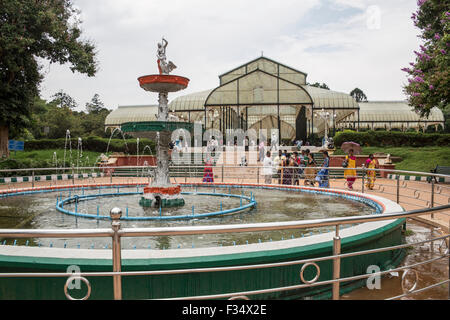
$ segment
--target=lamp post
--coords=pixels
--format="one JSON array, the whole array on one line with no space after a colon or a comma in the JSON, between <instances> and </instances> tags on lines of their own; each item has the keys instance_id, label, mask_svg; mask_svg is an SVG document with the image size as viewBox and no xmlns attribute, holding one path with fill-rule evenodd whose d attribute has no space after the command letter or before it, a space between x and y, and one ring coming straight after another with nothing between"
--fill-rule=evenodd
<instances>
[{"instance_id":1,"label":"lamp post","mask_svg":"<svg viewBox=\"0 0 450 320\"><path fill-rule=\"evenodd\" d=\"M322 145L325 146L328 144L328 127L330 118L336 118L336 114L331 115L330 112L326 111L323 108L319 111L314 112L314 116L322 118L324 120L325 124L324 137L325 141L326 142Z\"/></svg>"}]
</instances>

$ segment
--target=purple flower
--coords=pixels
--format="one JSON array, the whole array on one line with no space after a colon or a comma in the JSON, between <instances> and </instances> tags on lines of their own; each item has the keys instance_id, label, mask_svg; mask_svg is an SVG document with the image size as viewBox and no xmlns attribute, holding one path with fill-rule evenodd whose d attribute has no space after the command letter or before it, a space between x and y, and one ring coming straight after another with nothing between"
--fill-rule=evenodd
<instances>
[{"instance_id":1,"label":"purple flower","mask_svg":"<svg viewBox=\"0 0 450 320\"><path fill-rule=\"evenodd\" d=\"M429 89L432 90L434 89L434 86L433 85L429 85Z\"/></svg>"},{"instance_id":2,"label":"purple flower","mask_svg":"<svg viewBox=\"0 0 450 320\"><path fill-rule=\"evenodd\" d=\"M413 91L412 96L416 97L420 96L420 93L414 92Z\"/></svg>"},{"instance_id":3,"label":"purple flower","mask_svg":"<svg viewBox=\"0 0 450 320\"><path fill-rule=\"evenodd\" d=\"M427 0L417 0L417 4L419 7L423 5Z\"/></svg>"},{"instance_id":4,"label":"purple flower","mask_svg":"<svg viewBox=\"0 0 450 320\"><path fill-rule=\"evenodd\" d=\"M446 53L447 52L443 49L441 49L440 52L445 55Z\"/></svg>"},{"instance_id":5,"label":"purple flower","mask_svg":"<svg viewBox=\"0 0 450 320\"><path fill-rule=\"evenodd\" d=\"M405 72L411 73L410 72L412 71L408 68L402 68L401 70Z\"/></svg>"},{"instance_id":6,"label":"purple flower","mask_svg":"<svg viewBox=\"0 0 450 320\"><path fill-rule=\"evenodd\" d=\"M416 83L417 82L423 83L424 81L424 79L422 77L418 76L417 75L414 79Z\"/></svg>"},{"instance_id":7,"label":"purple flower","mask_svg":"<svg viewBox=\"0 0 450 320\"><path fill-rule=\"evenodd\" d=\"M435 40L440 40L441 38L441 36L440 35L436 33L434 37Z\"/></svg>"}]
</instances>

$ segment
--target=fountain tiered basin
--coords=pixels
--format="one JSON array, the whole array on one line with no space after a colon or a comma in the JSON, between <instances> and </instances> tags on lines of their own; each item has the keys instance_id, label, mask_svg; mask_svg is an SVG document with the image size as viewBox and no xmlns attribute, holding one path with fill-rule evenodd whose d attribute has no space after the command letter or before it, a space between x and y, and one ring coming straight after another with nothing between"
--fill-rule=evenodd
<instances>
[{"instance_id":1,"label":"fountain tiered basin","mask_svg":"<svg viewBox=\"0 0 450 320\"><path fill-rule=\"evenodd\" d=\"M169 92L174 92L185 89L189 83L189 79L182 76L163 74L157 75L147 75L138 78L139 86L147 91L159 93L159 104L157 121L140 123L136 122L123 124L121 130L131 135L136 138L156 138L157 144L157 160L154 180L149 186L145 188L139 204L144 207L150 207L152 206L160 208L182 206L186 203L181 195L181 189L179 185L174 185L170 182L168 165L169 161L169 144L171 141L171 133L177 129L188 129L192 130L192 124L168 121L168 100L167 96Z\"/></svg>"},{"instance_id":2,"label":"fountain tiered basin","mask_svg":"<svg viewBox=\"0 0 450 320\"><path fill-rule=\"evenodd\" d=\"M138 79L140 85L144 90L158 93L161 92L176 92L185 89L189 83L189 79L181 76L173 75L164 75L158 74L160 75L148 75L140 77Z\"/></svg>"}]
</instances>

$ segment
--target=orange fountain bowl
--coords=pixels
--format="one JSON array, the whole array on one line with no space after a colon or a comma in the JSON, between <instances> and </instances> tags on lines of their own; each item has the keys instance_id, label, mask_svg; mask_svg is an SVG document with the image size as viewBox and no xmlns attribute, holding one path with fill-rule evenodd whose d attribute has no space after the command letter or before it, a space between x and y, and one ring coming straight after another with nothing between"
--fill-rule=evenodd
<instances>
[{"instance_id":1,"label":"orange fountain bowl","mask_svg":"<svg viewBox=\"0 0 450 320\"><path fill-rule=\"evenodd\" d=\"M158 194L175 195L180 194L181 190L181 187L178 185L173 185L175 186L165 187L150 186L144 188L144 194Z\"/></svg>"},{"instance_id":2,"label":"orange fountain bowl","mask_svg":"<svg viewBox=\"0 0 450 320\"><path fill-rule=\"evenodd\" d=\"M188 85L189 79L181 76L173 75L147 75L138 78L139 83L141 88L147 91L156 92L174 92L185 89Z\"/></svg>"}]
</instances>

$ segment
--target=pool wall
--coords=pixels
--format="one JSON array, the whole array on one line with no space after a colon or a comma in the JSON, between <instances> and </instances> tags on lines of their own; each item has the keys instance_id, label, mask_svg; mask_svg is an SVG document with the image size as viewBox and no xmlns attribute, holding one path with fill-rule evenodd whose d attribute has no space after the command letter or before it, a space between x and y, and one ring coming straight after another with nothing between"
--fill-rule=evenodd
<instances>
[{"instance_id":1,"label":"pool wall","mask_svg":"<svg viewBox=\"0 0 450 320\"><path fill-rule=\"evenodd\" d=\"M252 244L210 248L158 250L147 250L143 249L122 251L122 271L166 270L250 265L292 261L332 255L334 231L296 239ZM197 273L183 273L174 275L122 276L123 299L154 299L228 293L291 286L301 284L300 271L302 264L256 269ZM82 272L93 272L112 271L111 249L71 249L12 246L0 246L0 273L18 272L66 272L69 265L77 265ZM404 219L365 223L341 230L342 253L351 252L403 244L402 228L405 223ZM66 299L63 288L67 278L47 277L34 278L0 278L0 299ZM382 271L396 266L403 260L405 250L395 250L341 259L341 278L364 274L369 266L378 265ZM239 185L216 184L209 186L220 187L226 186L233 187L297 190L302 192L332 193L339 196L374 204L387 213L404 211L399 205L389 200L376 196L338 190L302 187ZM322 286L249 296L253 299L274 299L327 298L331 296L331 285ZM113 299L113 279L109 277L87 277L92 286L91 299ZM317 262L320 269L319 281L332 280L332 260ZM364 281L340 284L341 294L364 284ZM75 298L85 295L85 287L82 283L82 289L69 291ZM314 278L316 271L312 266L305 270L305 279Z\"/></svg>"}]
</instances>

